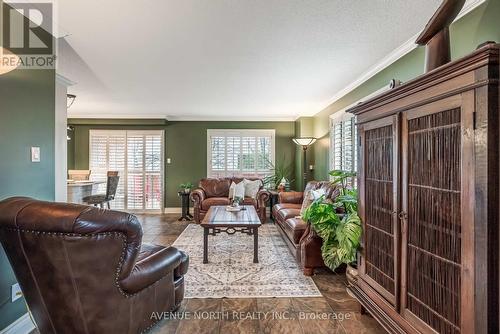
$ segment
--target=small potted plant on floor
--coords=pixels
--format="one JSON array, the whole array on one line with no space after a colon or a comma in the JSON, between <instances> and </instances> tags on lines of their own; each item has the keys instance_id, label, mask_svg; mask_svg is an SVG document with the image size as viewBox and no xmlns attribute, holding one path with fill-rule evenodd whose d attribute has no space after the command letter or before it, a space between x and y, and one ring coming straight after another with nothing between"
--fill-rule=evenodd
<instances>
[{"instance_id":1,"label":"small potted plant on floor","mask_svg":"<svg viewBox=\"0 0 500 334\"><path fill-rule=\"evenodd\" d=\"M190 193L192 188L193 188L193 184L189 182L181 184L180 185L180 191L186 193Z\"/></svg>"},{"instance_id":2,"label":"small potted plant on floor","mask_svg":"<svg viewBox=\"0 0 500 334\"><path fill-rule=\"evenodd\" d=\"M347 272L347 276L349 280L355 279L356 273L356 264L357 252L360 246L361 230L361 221L358 215L357 196L357 189L351 186L349 181L354 179L356 173L334 170L329 173L333 178L332 183L339 187L340 194L333 201L327 201L322 197L313 202L304 212L303 219L309 222L317 233L323 240L323 244L321 249L324 262L331 270L335 270L343 264L348 265Z\"/></svg>"}]
</instances>

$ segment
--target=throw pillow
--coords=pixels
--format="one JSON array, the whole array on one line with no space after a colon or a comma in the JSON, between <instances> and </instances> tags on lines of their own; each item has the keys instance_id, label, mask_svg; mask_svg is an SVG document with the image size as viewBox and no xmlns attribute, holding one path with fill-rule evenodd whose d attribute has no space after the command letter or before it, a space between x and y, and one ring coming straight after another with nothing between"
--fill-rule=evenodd
<instances>
[{"instance_id":1,"label":"throw pillow","mask_svg":"<svg viewBox=\"0 0 500 334\"><path fill-rule=\"evenodd\" d=\"M325 193L324 189L319 189L317 190L311 190L307 191L304 195L304 198L300 212L301 216L303 215L305 210L316 200L320 198L321 196L325 195Z\"/></svg>"},{"instance_id":2,"label":"throw pillow","mask_svg":"<svg viewBox=\"0 0 500 334\"><path fill-rule=\"evenodd\" d=\"M262 181L260 180L256 180L252 181L247 179L244 179L243 182L245 185L245 196L248 197L255 199L260 188L262 184Z\"/></svg>"},{"instance_id":3,"label":"throw pillow","mask_svg":"<svg viewBox=\"0 0 500 334\"><path fill-rule=\"evenodd\" d=\"M229 199L234 199L235 197L239 197L243 199L244 199L245 195L245 186L244 182L241 182L237 184L233 181L229 189Z\"/></svg>"}]
</instances>

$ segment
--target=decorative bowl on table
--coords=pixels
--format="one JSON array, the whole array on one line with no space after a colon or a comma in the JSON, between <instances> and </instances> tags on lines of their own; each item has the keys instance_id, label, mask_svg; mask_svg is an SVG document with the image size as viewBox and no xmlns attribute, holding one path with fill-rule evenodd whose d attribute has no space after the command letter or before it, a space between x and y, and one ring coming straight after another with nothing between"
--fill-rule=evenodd
<instances>
[{"instance_id":1,"label":"decorative bowl on table","mask_svg":"<svg viewBox=\"0 0 500 334\"><path fill-rule=\"evenodd\" d=\"M242 207L238 205L239 206L235 206L230 205L226 206L226 211L231 212L237 212L242 210Z\"/></svg>"}]
</instances>

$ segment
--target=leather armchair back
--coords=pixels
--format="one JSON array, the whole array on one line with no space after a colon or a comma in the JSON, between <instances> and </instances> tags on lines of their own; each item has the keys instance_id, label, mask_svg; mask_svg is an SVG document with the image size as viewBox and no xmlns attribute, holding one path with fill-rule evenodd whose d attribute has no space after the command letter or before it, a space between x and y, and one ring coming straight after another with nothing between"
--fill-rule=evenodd
<instances>
[{"instance_id":1,"label":"leather armchair back","mask_svg":"<svg viewBox=\"0 0 500 334\"><path fill-rule=\"evenodd\" d=\"M199 181L199 188L203 189L205 193L206 197L229 197L229 190L231 182L231 179L227 178L204 178Z\"/></svg>"},{"instance_id":2,"label":"leather armchair back","mask_svg":"<svg viewBox=\"0 0 500 334\"><path fill-rule=\"evenodd\" d=\"M176 301L173 269L169 269L162 284L151 283L148 287L136 292L127 289L131 279L136 281L139 275L145 282L154 273L142 272L143 267L152 272L155 268L144 260L137 266L142 240L142 227L136 217L126 213L73 204L44 202L17 196L0 202L0 239L22 289L25 297L41 333L88 333L92 332L113 333L133 333L140 332L155 323L149 318L152 311L170 311ZM182 256L174 247L157 251L165 259L160 264L167 268L169 259L179 265Z\"/></svg>"}]
</instances>

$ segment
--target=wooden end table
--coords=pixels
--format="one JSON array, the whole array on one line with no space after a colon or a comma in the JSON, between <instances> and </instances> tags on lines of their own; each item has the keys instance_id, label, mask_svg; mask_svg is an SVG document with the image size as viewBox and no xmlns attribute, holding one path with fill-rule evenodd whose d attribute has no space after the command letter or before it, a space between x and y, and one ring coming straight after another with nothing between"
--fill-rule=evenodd
<instances>
[{"instance_id":1,"label":"wooden end table","mask_svg":"<svg viewBox=\"0 0 500 334\"><path fill-rule=\"evenodd\" d=\"M253 206L243 206L243 210L235 212L226 211L226 206L211 206L200 225L204 228L203 255L203 262L204 264L208 263L208 235L214 235L224 232L229 235L233 235L237 232L249 235L253 235L254 239L254 255L253 262L258 264L258 229L261 225L261 223L257 213Z\"/></svg>"},{"instance_id":2,"label":"wooden end table","mask_svg":"<svg viewBox=\"0 0 500 334\"><path fill-rule=\"evenodd\" d=\"M186 192L181 191L177 193L180 198L181 196L181 202L182 212L181 217L177 220L181 221L183 220L190 221L191 221L193 217L190 213L189 211L190 205L190 193L186 193Z\"/></svg>"}]
</instances>

